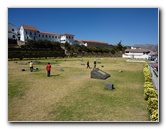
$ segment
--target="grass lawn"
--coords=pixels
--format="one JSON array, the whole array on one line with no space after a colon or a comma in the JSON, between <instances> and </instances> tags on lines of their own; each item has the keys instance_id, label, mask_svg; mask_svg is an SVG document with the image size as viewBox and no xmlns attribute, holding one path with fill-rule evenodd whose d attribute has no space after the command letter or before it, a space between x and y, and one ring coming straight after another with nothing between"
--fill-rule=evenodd
<instances>
[{"instance_id":1,"label":"grass lawn","mask_svg":"<svg viewBox=\"0 0 166 129\"><path fill-rule=\"evenodd\" d=\"M126 59L118 58L84 58L81 60L78 58L67 58L65 59L59 59L37 60L41 62L33 66L40 69L31 73L29 70L29 65L25 65L25 61L17 61L17 63L13 63L16 61L8 61L8 120L11 121L112 121L123 121L121 122L130 121L138 121L140 122L145 121L149 121L149 115L147 109L147 103L144 99L143 92L144 77L143 76L143 63L130 63L126 62ZM90 79L90 73L91 69L86 69L86 61L89 60L90 61L90 65L92 68L94 59L97 59L97 67L111 75L111 77L105 80L95 79ZM48 61L52 64L51 77L46 77L46 72L45 67ZM114 90L106 90L104 87L106 83L110 83L114 84L115 88ZM25 71L21 71L21 68L25 68ZM119 72L120 69L123 72ZM100 67L103 65L105 67ZM64 71L59 70L63 69Z\"/></svg>"}]
</instances>

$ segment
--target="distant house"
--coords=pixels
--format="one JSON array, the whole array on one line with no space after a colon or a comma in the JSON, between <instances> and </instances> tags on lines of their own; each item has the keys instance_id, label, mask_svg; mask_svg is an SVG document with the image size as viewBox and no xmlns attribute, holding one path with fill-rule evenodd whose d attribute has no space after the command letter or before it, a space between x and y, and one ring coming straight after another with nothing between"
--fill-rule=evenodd
<instances>
[{"instance_id":1,"label":"distant house","mask_svg":"<svg viewBox=\"0 0 166 129\"><path fill-rule=\"evenodd\" d=\"M70 44L74 44L74 35L72 34L66 33L64 34L60 34L60 43L64 43L68 42Z\"/></svg>"},{"instance_id":2,"label":"distant house","mask_svg":"<svg viewBox=\"0 0 166 129\"><path fill-rule=\"evenodd\" d=\"M60 42L60 34L55 33L47 32L40 31L38 34L38 36L36 40L47 40L56 42Z\"/></svg>"},{"instance_id":3,"label":"distant house","mask_svg":"<svg viewBox=\"0 0 166 129\"><path fill-rule=\"evenodd\" d=\"M129 58L144 59L148 59L150 56L150 50L141 48L137 48L131 47L131 49L126 49L124 55L123 53L122 58Z\"/></svg>"},{"instance_id":4,"label":"distant house","mask_svg":"<svg viewBox=\"0 0 166 129\"><path fill-rule=\"evenodd\" d=\"M11 38L18 40L17 42L19 46L24 45L26 42L26 40L45 40L57 42L62 43L66 43L66 42L72 45L75 44L87 46L91 46L107 48L111 48L114 46L105 42L96 41L92 40L86 40L74 39L74 35L69 33L59 34L51 32L46 32L38 30L37 27L33 26L25 25L21 25L20 29L12 24L9 23L8 32L8 37Z\"/></svg>"},{"instance_id":5,"label":"distant house","mask_svg":"<svg viewBox=\"0 0 166 129\"><path fill-rule=\"evenodd\" d=\"M19 28L14 25L10 23L8 23L8 39L16 40L19 39Z\"/></svg>"},{"instance_id":6,"label":"distant house","mask_svg":"<svg viewBox=\"0 0 166 129\"><path fill-rule=\"evenodd\" d=\"M21 34L20 39L23 43L24 42L28 39L33 40L45 40L57 42L64 43L69 42L67 43L73 44L74 40L74 35L72 34L67 33L63 34L59 34L50 32L46 32L40 31L34 26L32 26L22 25L20 29L20 36Z\"/></svg>"},{"instance_id":7,"label":"distant house","mask_svg":"<svg viewBox=\"0 0 166 129\"><path fill-rule=\"evenodd\" d=\"M78 44L86 46L91 46L100 47L107 48L111 48L114 46L105 42L96 41L92 40L84 40L76 39L74 40L76 45L76 42Z\"/></svg>"},{"instance_id":8,"label":"distant house","mask_svg":"<svg viewBox=\"0 0 166 129\"><path fill-rule=\"evenodd\" d=\"M38 37L39 32L37 28L33 26L22 25L20 28L20 39L23 43L24 42L28 39L32 40L36 40L37 35Z\"/></svg>"}]
</instances>

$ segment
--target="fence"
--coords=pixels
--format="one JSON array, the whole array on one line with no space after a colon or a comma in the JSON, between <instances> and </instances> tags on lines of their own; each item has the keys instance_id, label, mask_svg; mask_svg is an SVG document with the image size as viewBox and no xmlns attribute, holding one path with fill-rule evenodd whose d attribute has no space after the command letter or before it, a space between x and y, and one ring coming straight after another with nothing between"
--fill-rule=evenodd
<instances>
[{"instance_id":1,"label":"fence","mask_svg":"<svg viewBox=\"0 0 166 129\"><path fill-rule=\"evenodd\" d=\"M158 91L159 85L159 76L158 71L152 66L154 65L149 63L149 66L148 67L152 75L152 81L154 85L156 90Z\"/></svg>"}]
</instances>

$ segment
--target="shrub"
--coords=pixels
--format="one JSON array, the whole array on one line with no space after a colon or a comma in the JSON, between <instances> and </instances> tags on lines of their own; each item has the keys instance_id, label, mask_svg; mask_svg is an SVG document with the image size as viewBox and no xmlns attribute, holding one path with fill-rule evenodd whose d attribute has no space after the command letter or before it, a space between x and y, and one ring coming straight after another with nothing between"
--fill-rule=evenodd
<instances>
[{"instance_id":1,"label":"shrub","mask_svg":"<svg viewBox=\"0 0 166 129\"><path fill-rule=\"evenodd\" d=\"M144 67L148 67L148 63L146 62L144 62Z\"/></svg>"},{"instance_id":2,"label":"shrub","mask_svg":"<svg viewBox=\"0 0 166 129\"><path fill-rule=\"evenodd\" d=\"M145 82L144 84L144 88L154 88L154 86L152 82Z\"/></svg>"},{"instance_id":3,"label":"shrub","mask_svg":"<svg viewBox=\"0 0 166 129\"><path fill-rule=\"evenodd\" d=\"M147 108L151 115L152 113L154 115L153 111L154 112L156 110L158 110L158 99L156 98L149 98L148 100L148 104Z\"/></svg>"},{"instance_id":4,"label":"shrub","mask_svg":"<svg viewBox=\"0 0 166 129\"><path fill-rule=\"evenodd\" d=\"M145 82L151 82L151 80L152 76L150 71L146 66L143 70L144 74Z\"/></svg>"},{"instance_id":5,"label":"shrub","mask_svg":"<svg viewBox=\"0 0 166 129\"><path fill-rule=\"evenodd\" d=\"M157 96L157 93L155 89L153 88L148 88L144 89L144 99L147 100L150 98L153 98Z\"/></svg>"},{"instance_id":6,"label":"shrub","mask_svg":"<svg viewBox=\"0 0 166 129\"><path fill-rule=\"evenodd\" d=\"M151 115L150 117L151 121L158 121L158 110L154 110Z\"/></svg>"}]
</instances>

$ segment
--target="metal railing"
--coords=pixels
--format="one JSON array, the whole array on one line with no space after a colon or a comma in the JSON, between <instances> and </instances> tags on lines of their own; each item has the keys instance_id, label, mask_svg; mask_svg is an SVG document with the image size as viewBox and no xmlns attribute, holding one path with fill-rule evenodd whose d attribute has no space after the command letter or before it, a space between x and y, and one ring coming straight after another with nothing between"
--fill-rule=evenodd
<instances>
[{"instance_id":1,"label":"metal railing","mask_svg":"<svg viewBox=\"0 0 166 129\"><path fill-rule=\"evenodd\" d=\"M154 68L153 64L149 64L149 66L148 67L152 75L152 81L156 90L158 91L159 85L159 76L158 71Z\"/></svg>"}]
</instances>

